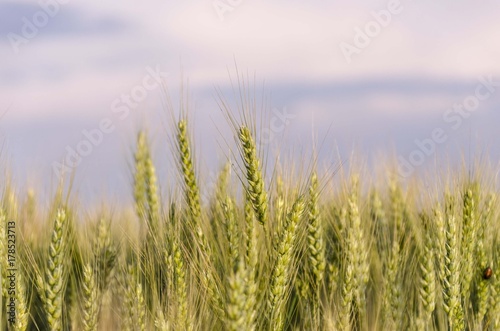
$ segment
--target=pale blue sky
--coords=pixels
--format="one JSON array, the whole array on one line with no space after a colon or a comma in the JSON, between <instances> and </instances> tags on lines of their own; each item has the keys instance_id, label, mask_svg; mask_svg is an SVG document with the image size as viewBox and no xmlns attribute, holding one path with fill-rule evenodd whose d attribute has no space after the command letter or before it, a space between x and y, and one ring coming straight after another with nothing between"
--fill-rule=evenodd
<instances>
[{"instance_id":1,"label":"pale blue sky","mask_svg":"<svg viewBox=\"0 0 500 331\"><path fill-rule=\"evenodd\" d=\"M17 182L27 186L50 182L53 178L52 163L65 157L67 146L74 149L84 138L83 131L97 128L103 119L109 118L116 129L77 166L77 186L84 197L106 190L110 195L126 196L129 182L127 163L135 130L145 123L153 130L157 163L165 165L170 158L163 125L166 119L161 88L152 89L124 120L119 119L112 106L122 93L130 93L148 74L148 68L160 67L175 100L182 72L189 81L192 108L203 166L212 167L216 164L217 142L223 140L218 131L229 132L214 98L214 87L219 87L230 98L228 69L233 76L235 60L240 70L256 74L258 86L264 81L270 108L285 109L294 115L284 135L307 148L313 126L323 138L331 124L324 150L326 159L336 145L346 157L354 144L368 155L395 147L398 154L406 158L416 149L414 141L427 139L436 128L443 129L448 138L423 164L423 169L437 157L447 154L456 157L460 150L467 151L470 144L491 147L489 151L493 162L498 162L500 151L496 143L500 138L498 133L500 93L495 91L455 128L442 117L453 105L474 94L481 77L500 82L500 42L498 38L500 5L497 1L440 1L401 1L398 5L390 1L331 1L326 4L322 1L244 1L232 6L223 1L90 1L70 0L63 4L45 7L52 11L29 38L25 36L26 26L44 18L43 4L57 1L1 1L0 9L0 112L5 113L0 122L4 156L12 166ZM356 28L364 29L375 21L374 14L392 6L399 8L384 27L374 33L368 46L362 47L347 61L340 47L342 43L355 46ZM221 15L213 5L222 3L229 9Z\"/></svg>"}]
</instances>

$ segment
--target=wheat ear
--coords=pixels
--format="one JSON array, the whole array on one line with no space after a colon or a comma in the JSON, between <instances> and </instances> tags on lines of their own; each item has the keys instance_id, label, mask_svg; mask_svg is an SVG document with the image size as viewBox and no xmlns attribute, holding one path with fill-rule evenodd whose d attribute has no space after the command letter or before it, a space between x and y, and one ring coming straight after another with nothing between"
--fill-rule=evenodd
<instances>
[{"instance_id":1,"label":"wheat ear","mask_svg":"<svg viewBox=\"0 0 500 331\"><path fill-rule=\"evenodd\" d=\"M478 258L478 262L475 267L475 273L479 276L476 276L477 306L476 320L480 328L487 313L492 290L493 287L491 279L484 278L484 271L491 267L492 263L488 259L488 250L486 246L485 232L489 223L491 225L492 219L493 206L495 202L495 196L492 194L487 197L484 214L481 218L481 222L478 229L476 250Z\"/></svg>"},{"instance_id":2,"label":"wheat ear","mask_svg":"<svg viewBox=\"0 0 500 331\"><path fill-rule=\"evenodd\" d=\"M69 247L68 238L68 231L69 221L65 209L59 209L56 216L52 233L49 249L44 288L44 305L47 315L47 320L50 328L54 331L59 331L63 329L63 324L62 317L65 289L68 274L67 265L68 251Z\"/></svg>"},{"instance_id":3,"label":"wheat ear","mask_svg":"<svg viewBox=\"0 0 500 331\"><path fill-rule=\"evenodd\" d=\"M135 164L134 181L134 198L137 215L138 214L139 218L143 219L146 213L145 209L146 203L146 161L149 156L149 150L148 150L146 134L142 131L138 133L136 145L136 151L134 157Z\"/></svg>"},{"instance_id":4,"label":"wheat ear","mask_svg":"<svg viewBox=\"0 0 500 331\"><path fill-rule=\"evenodd\" d=\"M473 277L474 265L474 254L476 250L476 239L478 224L476 207L477 205L477 199L475 194L472 189L467 189L463 198L463 219L461 248L462 262L461 268L462 274L461 273L462 285L462 298L468 302L470 295L470 288Z\"/></svg>"},{"instance_id":5,"label":"wheat ear","mask_svg":"<svg viewBox=\"0 0 500 331\"><path fill-rule=\"evenodd\" d=\"M229 285L227 309L227 329L230 331L251 330L250 325L247 324L250 320L247 315L253 313L248 310L247 304L246 275L246 271L244 267L244 263L240 262L236 267L236 271L232 271L229 280Z\"/></svg>"},{"instance_id":6,"label":"wheat ear","mask_svg":"<svg viewBox=\"0 0 500 331\"><path fill-rule=\"evenodd\" d=\"M110 224L105 218L100 218L97 225L94 242L93 243L93 254L96 262L96 266L94 271L97 277L97 285L101 296L106 290L111 281L114 271L117 255L117 248L111 237Z\"/></svg>"},{"instance_id":7,"label":"wheat ear","mask_svg":"<svg viewBox=\"0 0 500 331\"><path fill-rule=\"evenodd\" d=\"M7 288L8 288L6 275L8 256L6 242L7 244L6 229L6 213L4 208L0 208L0 285L1 289L0 294L0 303L2 303L1 307L3 307L3 302L3 298L8 296L7 293ZM3 308L0 311L0 317L2 317L3 312Z\"/></svg>"},{"instance_id":8,"label":"wheat ear","mask_svg":"<svg viewBox=\"0 0 500 331\"><path fill-rule=\"evenodd\" d=\"M149 235L157 233L159 218L159 206L157 188L157 180L155 168L151 158L150 148L147 139L146 133L142 131L138 133L136 152L134 157L135 161L134 186L134 196L136 207L136 211L139 217L140 218L146 221Z\"/></svg>"},{"instance_id":9,"label":"wheat ear","mask_svg":"<svg viewBox=\"0 0 500 331\"><path fill-rule=\"evenodd\" d=\"M200 195L193 164L186 120L179 120L177 127L177 140L179 152L179 157L182 174L184 181L185 194L195 236L200 249L201 259L214 266L212 250L202 229L201 222L201 212ZM224 301L217 285L215 276L213 270L206 270L200 270L200 279L204 288L206 288L209 297L213 308L219 317L223 319L224 313Z\"/></svg>"},{"instance_id":10,"label":"wheat ear","mask_svg":"<svg viewBox=\"0 0 500 331\"><path fill-rule=\"evenodd\" d=\"M263 226L267 220L267 207L268 209L267 193L265 189L259 160L257 156L256 146L250 131L246 126L240 127L238 136L242 147L242 154L245 165L248 185L247 191L253 207L257 219Z\"/></svg>"},{"instance_id":11,"label":"wheat ear","mask_svg":"<svg viewBox=\"0 0 500 331\"><path fill-rule=\"evenodd\" d=\"M184 261L185 259L179 246L177 238L172 241L172 250L174 267L173 270L174 271L175 289L177 304L177 310L176 323L180 329L185 330L192 330L192 328L188 313L188 301L187 290L188 292L187 280Z\"/></svg>"},{"instance_id":12,"label":"wheat ear","mask_svg":"<svg viewBox=\"0 0 500 331\"><path fill-rule=\"evenodd\" d=\"M313 279L313 306L312 310L313 314L313 322L316 329L321 329L321 287L323 280L326 266L325 255L325 248L323 238L323 230L320 217L318 203L318 181L317 174L314 172L311 177L311 182L309 190L308 213L309 218L308 227L308 241L309 261L311 262Z\"/></svg>"},{"instance_id":13,"label":"wheat ear","mask_svg":"<svg viewBox=\"0 0 500 331\"><path fill-rule=\"evenodd\" d=\"M429 228L428 219L424 219L425 223L423 227L427 229L427 233L425 239L425 245L423 248L423 253L420 259L420 263L419 263L421 274L419 292L419 298L423 308L424 315L422 319L425 326L429 324L436 306L436 273L434 263L434 252L432 238L430 234L432 232Z\"/></svg>"},{"instance_id":14,"label":"wheat ear","mask_svg":"<svg viewBox=\"0 0 500 331\"><path fill-rule=\"evenodd\" d=\"M229 244L229 248L228 255L230 259L230 265L232 269L236 269L239 259L239 250L240 240L239 236L238 225L236 221L233 202L231 198L227 197L225 201L222 205L225 222L227 237Z\"/></svg>"},{"instance_id":15,"label":"wheat ear","mask_svg":"<svg viewBox=\"0 0 500 331\"><path fill-rule=\"evenodd\" d=\"M83 326L85 331L93 331L97 330L98 317L99 313L98 292L98 287L95 280L95 274L91 264L86 264L83 269Z\"/></svg>"},{"instance_id":16,"label":"wheat ear","mask_svg":"<svg viewBox=\"0 0 500 331\"><path fill-rule=\"evenodd\" d=\"M460 282L460 255L458 239L457 223L453 206L454 202L452 198L448 196L445 216L446 218L446 248L444 268L445 281L443 286L444 296L444 307L448 317L449 326L451 330L463 330L465 329L461 299Z\"/></svg>"},{"instance_id":17,"label":"wheat ear","mask_svg":"<svg viewBox=\"0 0 500 331\"><path fill-rule=\"evenodd\" d=\"M290 281L290 274L293 263L293 252L296 245L298 225L305 208L304 199L301 197L296 200L287 216L287 220L279 241L277 251L277 258L272 273L269 295L270 327L274 330L282 330L284 326L284 321L283 310L286 296Z\"/></svg>"},{"instance_id":18,"label":"wheat ear","mask_svg":"<svg viewBox=\"0 0 500 331\"><path fill-rule=\"evenodd\" d=\"M187 122L181 119L178 123L177 141L180 154L180 162L186 190L186 198L192 217L197 220L201 215L201 208L199 190L196 179L192 158L188 132L187 131Z\"/></svg>"},{"instance_id":19,"label":"wheat ear","mask_svg":"<svg viewBox=\"0 0 500 331\"><path fill-rule=\"evenodd\" d=\"M246 291L247 303L246 301L247 321L247 325L250 327L254 325L256 313L256 309L258 286L256 277L257 275L258 253L257 248L257 239L254 224L254 212L250 201L247 194L246 196L244 208L245 228L245 246L246 250L245 259L247 274L246 284L247 283Z\"/></svg>"},{"instance_id":20,"label":"wheat ear","mask_svg":"<svg viewBox=\"0 0 500 331\"><path fill-rule=\"evenodd\" d=\"M350 258L351 259L354 273L353 282L354 294L354 298L360 317L360 323L362 324L366 316L366 294L365 294L370 275L370 268L368 258L368 248L365 242L365 237L361 222L361 217L359 211L359 199L358 192L359 178L355 175L352 179L352 193L348 203L349 207L348 211L349 225L349 231L347 235L349 243L348 247Z\"/></svg>"},{"instance_id":21,"label":"wheat ear","mask_svg":"<svg viewBox=\"0 0 500 331\"><path fill-rule=\"evenodd\" d=\"M17 276L15 297L16 299L16 321L14 327L14 331L23 331L27 330L28 326L29 312L29 308L27 300L27 294L26 290L24 272L19 272Z\"/></svg>"}]
</instances>

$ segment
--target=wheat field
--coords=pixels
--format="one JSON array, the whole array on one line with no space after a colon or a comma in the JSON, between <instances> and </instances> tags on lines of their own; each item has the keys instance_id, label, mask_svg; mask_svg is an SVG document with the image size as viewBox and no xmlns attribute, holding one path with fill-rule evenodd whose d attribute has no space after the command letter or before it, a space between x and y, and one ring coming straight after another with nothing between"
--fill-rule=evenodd
<instances>
[{"instance_id":1,"label":"wheat field","mask_svg":"<svg viewBox=\"0 0 500 331\"><path fill-rule=\"evenodd\" d=\"M221 160L217 182L209 188L201 179L189 120L182 115L171 128L171 157L176 160L179 185L163 197L147 130L139 132L134 147L131 195L136 204L130 208L101 208L95 212L85 212L62 183L51 198L50 206L43 206L34 192L20 193L8 178L4 180L0 220L0 240L2 303L0 321L4 330L380 330L500 330L500 280L497 274L500 262L498 195L492 170L478 165L474 175L460 168L430 183L425 178L401 179L388 162L378 176L369 175L361 166L341 164L337 167L326 167L314 160L305 165L296 160L268 169L266 161L270 156L255 143L259 129L252 121L231 119L235 147L226 160ZM11 270L12 255L16 255L15 272ZM9 240L15 232L15 247Z\"/></svg>"}]
</instances>

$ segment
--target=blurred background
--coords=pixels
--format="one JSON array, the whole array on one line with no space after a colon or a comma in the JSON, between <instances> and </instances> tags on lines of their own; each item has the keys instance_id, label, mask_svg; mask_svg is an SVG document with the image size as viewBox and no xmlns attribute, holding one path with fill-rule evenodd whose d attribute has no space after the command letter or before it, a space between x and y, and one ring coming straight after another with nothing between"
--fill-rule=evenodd
<instances>
[{"instance_id":1,"label":"blurred background","mask_svg":"<svg viewBox=\"0 0 500 331\"><path fill-rule=\"evenodd\" d=\"M400 175L405 178L424 173L439 160L457 163L487 156L495 164L499 162L500 84L499 1L372 1L368 4L364 1L214 1L90 1L72 0L4 1L0 4L0 138L2 146L2 161L10 171L16 184L43 193L52 190L64 161L79 159L71 169L76 170L75 189L85 203L99 202L105 195L127 200L131 195L131 155L137 130L146 127L150 132L162 181L173 181L170 115L162 82L168 89L173 107L177 112L181 85L186 88L193 125L198 163L204 177L209 179L223 162L227 142L232 143L231 128L219 107L221 94L234 110L238 74L247 77L258 99L266 105L268 118L261 133L260 146L293 145L296 152L310 150L313 139L322 143L321 161L337 163L348 158L354 149L366 159L369 166L377 163L379 153L391 154L397 159Z\"/></svg>"}]
</instances>

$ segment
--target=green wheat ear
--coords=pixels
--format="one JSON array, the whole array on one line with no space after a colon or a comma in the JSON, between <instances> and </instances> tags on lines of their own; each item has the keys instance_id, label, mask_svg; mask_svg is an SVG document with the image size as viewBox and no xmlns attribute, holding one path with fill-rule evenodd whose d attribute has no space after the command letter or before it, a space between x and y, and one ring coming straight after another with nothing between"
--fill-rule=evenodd
<instances>
[{"instance_id":1,"label":"green wheat ear","mask_svg":"<svg viewBox=\"0 0 500 331\"><path fill-rule=\"evenodd\" d=\"M142 131L137 135L136 150L134 157L135 164L134 183L134 198L135 202L136 212L141 219L145 216L146 195L145 185L146 179L146 171L145 164L147 159L149 155L146 138L146 134Z\"/></svg>"},{"instance_id":2,"label":"green wheat ear","mask_svg":"<svg viewBox=\"0 0 500 331\"><path fill-rule=\"evenodd\" d=\"M186 199L192 216L196 221L201 215L201 209L199 189L197 183L192 158L191 151L187 129L187 122L181 119L178 123L177 141L180 154L180 162L186 190Z\"/></svg>"},{"instance_id":3,"label":"green wheat ear","mask_svg":"<svg viewBox=\"0 0 500 331\"><path fill-rule=\"evenodd\" d=\"M201 219L201 208L200 195L193 164L186 120L180 120L177 126L177 140L179 153L179 157L182 174L184 181L185 194L192 223L191 226L199 247L199 252L201 260L209 261L212 265L214 258L210 244L202 228ZM202 286L207 289L207 294L212 304L212 307L221 319L224 315L224 301L212 270L204 269L200 271L200 278Z\"/></svg>"},{"instance_id":4,"label":"green wheat ear","mask_svg":"<svg viewBox=\"0 0 500 331\"><path fill-rule=\"evenodd\" d=\"M136 211L140 219L142 219L146 221L148 228L148 233L156 233L158 229L159 215L159 203L156 173L152 160L146 133L142 131L138 133L136 152L134 156L135 162L134 185L134 196L136 207Z\"/></svg>"},{"instance_id":5,"label":"green wheat ear","mask_svg":"<svg viewBox=\"0 0 500 331\"><path fill-rule=\"evenodd\" d=\"M23 331L27 330L28 326L29 318L29 308L27 300L27 296L25 279L23 272L19 272L17 276L16 289L15 296L17 304L16 311L17 315L16 318L16 322L14 326L14 331Z\"/></svg>"},{"instance_id":6,"label":"green wheat ear","mask_svg":"<svg viewBox=\"0 0 500 331\"><path fill-rule=\"evenodd\" d=\"M105 292L112 279L114 272L114 268L116 264L117 254L118 254L116 246L111 236L110 223L104 218L100 218L95 233L95 237L93 243L93 253L96 264L96 268L95 273L97 277L97 282L100 293Z\"/></svg>"},{"instance_id":7,"label":"green wheat ear","mask_svg":"<svg viewBox=\"0 0 500 331\"><path fill-rule=\"evenodd\" d=\"M448 316L449 327L453 330L464 330L465 328L460 287L460 272L461 268L460 259L459 242L457 224L454 207L454 201L451 196L447 196L446 209L446 235L444 271L445 279L443 286L444 308Z\"/></svg>"},{"instance_id":8,"label":"green wheat ear","mask_svg":"<svg viewBox=\"0 0 500 331\"><path fill-rule=\"evenodd\" d=\"M257 270L258 260L258 255L257 238L254 223L254 214L252 206L247 193L245 197L244 208L245 230L245 259L244 257L247 272L247 276L246 283L247 283L246 294L247 302L246 300L247 324L249 330L253 330L255 327L256 308L258 291Z\"/></svg>"},{"instance_id":9,"label":"green wheat ear","mask_svg":"<svg viewBox=\"0 0 500 331\"><path fill-rule=\"evenodd\" d=\"M355 286L354 299L358 309L360 323L363 323L366 316L366 290L370 275L370 266L368 258L368 246L366 242L365 236L361 219L361 215L359 211L359 176L353 176L352 183L353 191L348 202L349 207L348 212L350 227L348 235L351 242L350 247L353 252L350 253L354 263L354 282Z\"/></svg>"},{"instance_id":10,"label":"green wheat ear","mask_svg":"<svg viewBox=\"0 0 500 331\"><path fill-rule=\"evenodd\" d=\"M188 288L186 271L185 262L185 258L179 246L177 238L172 240L172 254L173 268L175 287L175 291L177 302L176 301L177 306L176 325L178 325L180 329L185 330L192 330L191 320L189 319L188 310Z\"/></svg>"},{"instance_id":11,"label":"green wheat ear","mask_svg":"<svg viewBox=\"0 0 500 331\"><path fill-rule=\"evenodd\" d=\"M97 324L99 311L98 294L98 287L96 283L95 274L91 264L86 264L83 269L83 321L84 331L93 331L97 330Z\"/></svg>"},{"instance_id":12,"label":"green wheat ear","mask_svg":"<svg viewBox=\"0 0 500 331\"><path fill-rule=\"evenodd\" d=\"M479 323L482 322L486 315L490 306L489 302L490 302L493 290L492 282L488 278L484 279L484 273L487 268L491 268L492 264L491 258L487 256L490 250L494 247L487 245L486 234L488 224L491 224L493 208L495 201L495 197L493 194L489 194L486 199L483 214L480 219L481 221L478 227L478 235L477 250L478 262L475 269L478 267L482 274L475 277L477 282L476 286L478 306L476 317L476 319Z\"/></svg>"},{"instance_id":13,"label":"green wheat ear","mask_svg":"<svg viewBox=\"0 0 500 331\"><path fill-rule=\"evenodd\" d=\"M434 264L435 257L433 245L433 241L431 236L430 223L428 217L424 215L422 225L426 231L424 246L419 262L419 266L421 274L420 278L419 295L419 299L423 308L422 321L425 328L430 323L433 313L436 307L436 272Z\"/></svg>"},{"instance_id":14,"label":"green wheat ear","mask_svg":"<svg viewBox=\"0 0 500 331\"><path fill-rule=\"evenodd\" d=\"M3 297L7 297L7 280L6 275L7 277L6 271L8 268L7 264L8 262L7 250L6 221L7 220L6 215L4 208L0 208L0 268L0 280L1 278L0 285L1 289L0 296L0 302ZM3 311L1 311L0 316L1 318Z\"/></svg>"},{"instance_id":15,"label":"green wheat ear","mask_svg":"<svg viewBox=\"0 0 500 331\"><path fill-rule=\"evenodd\" d=\"M230 197L226 197L225 201L222 203L222 207L224 216L224 220L229 247L228 256L229 254L231 268L236 269L239 260L240 240L238 225L237 221L235 217L234 205L232 200Z\"/></svg>"},{"instance_id":16,"label":"green wheat ear","mask_svg":"<svg viewBox=\"0 0 500 331\"><path fill-rule=\"evenodd\" d=\"M309 190L308 213L309 218L308 229L308 237L309 259L312 267L313 283L313 293L314 293L312 310L313 314L313 321L316 328L321 328L321 287L325 272L326 267L325 248L323 238L323 230L321 222L318 204L318 180L316 172L314 172L311 177L311 182Z\"/></svg>"},{"instance_id":17,"label":"green wheat ear","mask_svg":"<svg viewBox=\"0 0 500 331\"><path fill-rule=\"evenodd\" d=\"M241 144L246 171L246 176L248 183L247 191L258 221L263 225L267 222L267 209L268 208L267 193L265 189L259 160L257 156L256 147L255 143L248 128L242 125L239 130L238 136Z\"/></svg>"},{"instance_id":18,"label":"green wheat ear","mask_svg":"<svg viewBox=\"0 0 500 331\"><path fill-rule=\"evenodd\" d=\"M254 313L252 307L249 307L248 302L248 289L249 285L246 280L248 271L244 268L244 263L240 261L234 271L232 271L229 278L228 287L227 318L227 329L233 331L247 330L251 331L255 329L253 322L253 317Z\"/></svg>"},{"instance_id":19,"label":"green wheat ear","mask_svg":"<svg viewBox=\"0 0 500 331\"><path fill-rule=\"evenodd\" d=\"M270 282L269 297L268 303L270 319L269 318L270 327L274 330L283 330L285 321L284 310L287 292L290 285L290 277L293 265L294 265L293 256L297 243L297 229L302 215L305 209L304 199L300 196L295 202L287 216L286 223L280 236L277 248L277 259L274 265Z\"/></svg>"},{"instance_id":20,"label":"green wheat ear","mask_svg":"<svg viewBox=\"0 0 500 331\"><path fill-rule=\"evenodd\" d=\"M67 265L69 245L68 240L68 232L69 222L65 209L59 209L56 216L50 244L49 248L47 265L45 283L39 284L43 293L44 306L46 311L48 324L51 330L58 331L63 330L63 320L62 320L64 297L68 274Z\"/></svg>"},{"instance_id":21,"label":"green wheat ear","mask_svg":"<svg viewBox=\"0 0 500 331\"><path fill-rule=\"evenodd\" d=\"M147 307L145 303L145 298L143 289L136 266L131 264L128 264L122 276L124 284L123 290L122 311L122 329L129 330L134 330L145 331L146 327Z\"/></svg>"}]
</instances>

